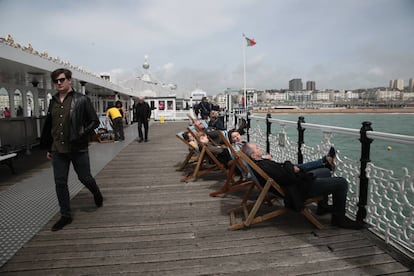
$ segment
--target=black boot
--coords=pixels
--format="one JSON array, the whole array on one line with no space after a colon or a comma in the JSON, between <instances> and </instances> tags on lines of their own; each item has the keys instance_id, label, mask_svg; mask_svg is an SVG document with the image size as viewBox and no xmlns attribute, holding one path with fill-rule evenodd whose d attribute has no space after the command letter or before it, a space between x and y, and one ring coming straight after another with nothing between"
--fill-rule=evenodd
<instances>
[{"instance_id":1,"label":"black boot","mask_svg":"<svg viewBox=\"0 0 414 276\"><path fill-rule=\"evenodd\" d=\"M326 204L328 203L318 203L318 205L316 213L318 215L323 215L328 213L332 213L333 209L333 206L331 205Z\"/></svg>"},{"instance_id":2,"label":"black boot","mask_svg":"<svg viewBox=\"0 0 414 276\"><path fill-rule=\"evenodd\" d=\"M101 207L103 204L103 197L99 189L93 193L95 203L97 207Z\"/></svg>"},{"instance_id":3,"label":"black boot","mask_svg":"<svg viewBox=\"0 0 414 276\"><path fill-rule=\"evenodd\" d=\"M363 227L363 225L362 225L357 222L352 220L345 216L342 217L333 215L331 220L331 224L332 226L336 226L340 228L356 230L362 229Z\"/></svg>"},{"instance_id":4,"label":"black boot","mask_svg":"<svg viewBox=\"0 0 414 276\"><path fill-rule=\"evenodd\" d=\"M51 229L51 231L57 231L63 229L63 227L64 227L72 222L72 218L70 217L68 217L62 216L59 221L56 222Z\"/></svg>"}]
</instances>

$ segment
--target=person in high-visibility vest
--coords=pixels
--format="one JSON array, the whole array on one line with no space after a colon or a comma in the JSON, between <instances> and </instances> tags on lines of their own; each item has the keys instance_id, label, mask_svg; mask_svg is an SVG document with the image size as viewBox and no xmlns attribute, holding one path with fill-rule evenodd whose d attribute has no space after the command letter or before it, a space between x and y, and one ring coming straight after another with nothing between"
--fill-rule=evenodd
<instances>
[{"instance_id":1,"label":"person in high-visibility vest","mask_svg":"<svg viewBox=\"0 0 414 276\"><path fill-rule=\"evenodd\" d=\"M115 141L121 140L125 140L123 125L123 121L124 121L123 117L120 112L118 108L114 106L110 106L107 111L106 116L106 125L110 120L112 123L115 137Z\"/></svg>"}]
</instances>

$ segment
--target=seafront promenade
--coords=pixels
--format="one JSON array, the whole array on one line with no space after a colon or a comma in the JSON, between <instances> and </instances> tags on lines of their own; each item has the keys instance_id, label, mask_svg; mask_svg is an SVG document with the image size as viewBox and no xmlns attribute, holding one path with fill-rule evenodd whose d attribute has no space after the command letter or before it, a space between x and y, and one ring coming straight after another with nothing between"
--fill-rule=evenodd
<instances>
[{"instance_id":1,"label":"seafront promenade","mask_svg":"<svg viewBox=\"0 0 414 276\"><path fill-rule=\"evenodd\" d=\"M175 133L184 130L189 122L153 122L150 128L150 141L146 143L136 143L136 124L126 128L126 141L118 143L93 144L90 148L92 169L104 196L104 207L96 209L91 194L78 183L73 174L70 182L72 186L74 221L62 231L51 232L50 228L59 216L50 166L46 163L33 170L7 178L0 193L2 218L1 237L3 243L12 237L17 245L29 231L35 231L0 269L0 275L107 275L111 274L148 275L216 275L220 274L249 275L412 275L413 261L396 259L397 255L379 242L366 230L355 231L329 227L329 215L320 217L326 228L317 230L299 214L290 213L254 226L246 230L228 231L229 220L228 211L240 204L243 192L229 194L222 197L210 198L209 193L220 188L223 184L225 177L223 173L212 173L194 182L183 183L179 180L184 174L175 170L188 152L186 146L175 137ZM7 220L8 228L4 226L3 219Z\"/></svg>"},{"instance_id":2,"label":"seafront promenade","mask_svg":"<svg viewBox=\"0 0 414 276\"><path fill-rule=\"evenodd\" d=\"M253 113L276 113L299 114L316 114L339 113L350 114L365 113L370 114L372 113L385 114L389 113L394 114L394 113L399 114L397 113L406 114L414 114L414 108L356 108L348 108L350 109L342 108L337 108L315 109L272 109L268 108L270 109L254 110Z\"/></svg>"}]
</instances>

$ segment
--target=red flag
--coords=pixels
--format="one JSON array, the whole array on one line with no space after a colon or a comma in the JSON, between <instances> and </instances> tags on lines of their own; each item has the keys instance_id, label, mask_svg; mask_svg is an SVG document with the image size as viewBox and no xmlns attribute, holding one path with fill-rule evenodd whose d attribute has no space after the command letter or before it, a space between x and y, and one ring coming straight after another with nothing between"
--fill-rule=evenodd
<instances>
[{"instance_id":1,"label":"red flag","mask_svg":"<svg viewBox=\"0 0 414 276\"><path fill-rule=\"evenodd\" d=\"M245 36L246 41L247 43L247 47L254 46L256 43L257 42L253 39L255 38L249 38Z\"/></svg>"}]
</instances>

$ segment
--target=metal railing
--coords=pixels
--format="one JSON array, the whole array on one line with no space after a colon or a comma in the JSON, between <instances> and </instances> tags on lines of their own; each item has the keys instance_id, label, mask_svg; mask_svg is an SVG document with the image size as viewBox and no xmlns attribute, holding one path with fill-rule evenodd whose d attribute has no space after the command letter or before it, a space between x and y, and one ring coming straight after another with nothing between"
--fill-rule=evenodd
<instances>
[{"instance_id":1,"label":"metal railing","mask_svg":"<svg viewBox=\"0 0 414 276\"><path fill-rule=\"evenodd\" d=\"M390 141L409 146L414 144L414 136L377 132L372 129L371 122L363 122L360 129L347 128L325 125L306 123L304 117L299 117L297 122L270 118L272 114L267 114L266 117L247 114L234 113L234 118L228 120L237 128L238 122L242 119L247 120L247 140L252 141L272 155L277 160L297 160L298 164L322 157L331 145L331 137L333 133L359 137L361 147L359 160L353 160L339 154L336 159L337 168L334 174L346 178L349 184L347 200L347 214L361 223L369 224L369 229L385 241L401 251L414 260L414 177L413 172L409 172L407 168L403 168L404 176L397 178L391 169L379 167L371 163L370 156L370 146L375 140ZM315 147L310 147L305 144L305 129L310 129L321 131L323 135L323 139L320 144ZM293 142L286 132L286 127L297 128L297 142ZM279 128L278 133L272 134L272 124L278 124Z\"/></svg>"}]
</instances>

